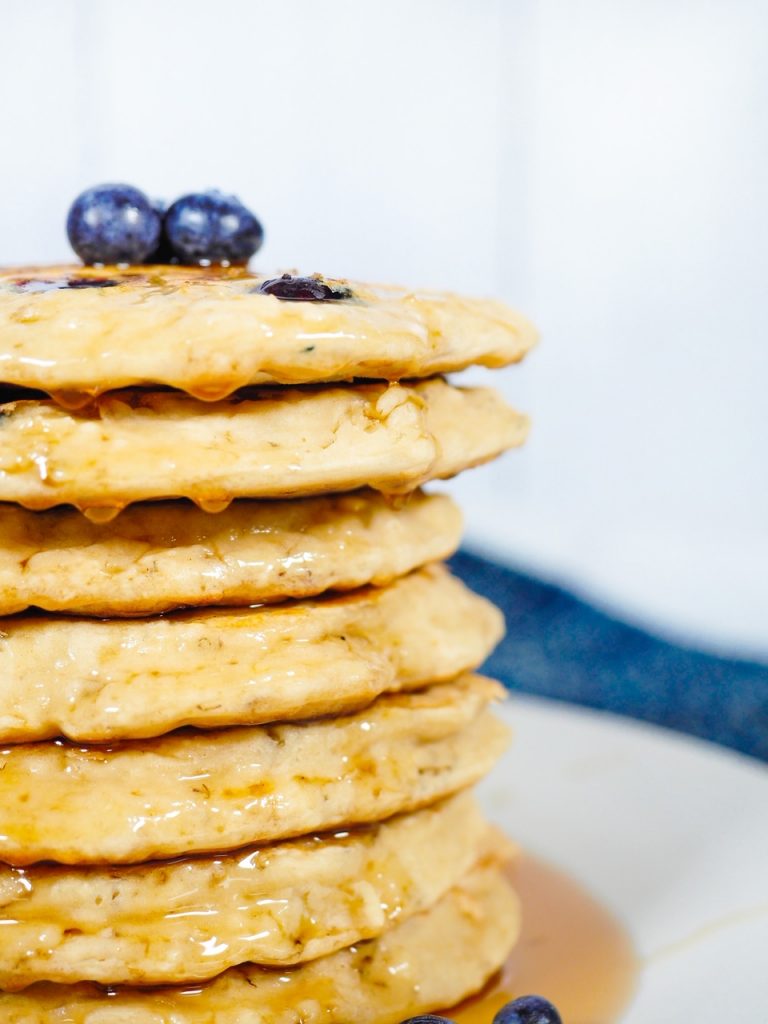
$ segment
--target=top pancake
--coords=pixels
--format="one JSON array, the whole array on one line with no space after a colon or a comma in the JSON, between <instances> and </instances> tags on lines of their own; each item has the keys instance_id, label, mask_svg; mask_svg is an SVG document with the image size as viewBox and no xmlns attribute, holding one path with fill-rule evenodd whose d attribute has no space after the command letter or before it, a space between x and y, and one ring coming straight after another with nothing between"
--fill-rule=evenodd
<instances>
[{"instance_id":1,"label":"top pancake","mask_svg":"<svg viewBox=\"0 0 768 1024\"><path fill-rule=\"evenodd\" d=\"M295 384L369 378L392 380L430 376L475 364L498 367L520 360L536 341L536 331L526 319L500 302L463 298L453 294L340 281L327 282L346 297L324 301L288 301L258 292L265 277L242 268L199 268L164 266L114 267L53 266L12 268L0 272L0 379L2 383L44 390L75 406L106 390L146 384L175 387L204 400L217 400L248 384Z\"/></svg>"}]
</instances>

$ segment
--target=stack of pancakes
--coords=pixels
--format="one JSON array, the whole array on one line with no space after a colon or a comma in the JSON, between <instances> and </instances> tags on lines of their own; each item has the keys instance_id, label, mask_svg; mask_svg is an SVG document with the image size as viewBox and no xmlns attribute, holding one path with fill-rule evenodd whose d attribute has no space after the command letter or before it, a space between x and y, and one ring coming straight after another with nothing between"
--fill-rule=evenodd
<instances>
[{"instance_id":1,"label":"stack of pancakes","mask_svg":"<svg viewBox=\"0 0 768 1024\"><path fill-rule=\"evenodd\" d=\"M509 849L481 816L468 789L488 771L506 744L505 730L488 711L501 687L474 673L502 634L501 615L439 565L459 544L460 516L449 498L418 490L523 442L528 424L491 390L457 388L438 375L476 363L495 367L519 360L536 338L528 322L499 304L332 282L325 302L285 301L258 291L262 279L245 270L42 268L0 274L0 377L7 401L0 408L0 926L0 1019L6 1024L341 1024L352 1020L381 1024L454 1003L483 985L508 954L518 932L518 905L501 869Z\"/></svg>"}]
</instances>

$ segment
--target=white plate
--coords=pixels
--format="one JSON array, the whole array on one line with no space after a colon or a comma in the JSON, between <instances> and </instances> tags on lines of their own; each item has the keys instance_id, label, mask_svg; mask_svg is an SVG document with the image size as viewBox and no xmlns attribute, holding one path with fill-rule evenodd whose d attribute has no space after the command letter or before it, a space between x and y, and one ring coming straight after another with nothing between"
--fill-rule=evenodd
<instances>
[{"instance_id":1,"label":"white plate","mask_svg":"<svg viewBox=\"0 0 768 1024\"><path fill-rule=\"evenodd\" d=\"M499 710L516 732L512 748L480 790L488 813L527 849L566 871L596 896L627 927L642 962L638 990L621 1024L737 1024L768 1024L768 772L762 764L703 742L614 716L538 699L513 697Z\"/></svg>"}]
</instances>

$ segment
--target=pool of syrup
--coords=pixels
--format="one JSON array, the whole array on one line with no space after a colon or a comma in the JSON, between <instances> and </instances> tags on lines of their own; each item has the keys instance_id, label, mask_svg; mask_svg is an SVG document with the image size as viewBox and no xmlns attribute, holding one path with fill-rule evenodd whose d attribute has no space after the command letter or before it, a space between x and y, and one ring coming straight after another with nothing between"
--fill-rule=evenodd
<instances>
[{"instance_id":1,"label":"pool of syrup","mask_svg":"<svg viewBox=\"0 0 768 1024\"><path fill-rule=\"evenodd\" d=\"M494 1014L504 1003L521 995L536 994L544 996L557 1006L565 1024L617 1024L632 995L637 977L638 961L627 933L616 919L576 882L563 873L530 855L522 854L509 867L509 876L520 898L522 907L522 929L519 941L505 965L482 993L449 1013L458 1024L490 1024Z\"/></svg>"}]
</instances>

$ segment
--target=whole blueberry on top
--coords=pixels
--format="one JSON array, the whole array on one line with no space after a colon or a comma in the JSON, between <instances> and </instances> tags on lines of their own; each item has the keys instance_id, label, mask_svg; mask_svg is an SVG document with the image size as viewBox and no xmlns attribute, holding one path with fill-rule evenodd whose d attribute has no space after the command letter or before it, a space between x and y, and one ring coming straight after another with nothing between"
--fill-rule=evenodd
<instances>
[{"instance_id":1,"label":"whole blueberry on top","mask_svg":"<svg viewBox=\"0 0 768 1024\"><path fill-rule=\"evenodd\" d=\"M180 262L188 264L211 263L246 263L262 244L264 232L259 221L236 197L226 195L216 190L187 194L176 200L166 212L164 220L164 234L174 254Z\"/></svg>"},{"instance_id":2,"label":"whole blueberry on top","mask_svg":"<svg viewBox=\"0 0 768 1024\"><path fill-rule=\"evenodd\" d=\"M546 999L536 995L527 995L516 999L504 1005L496 1014L493 1019L493 1024L562 1024L561 1016L553 1004Z\"/></svg>"},{"instance_id":3,"label":"whole blueberry on top","mask_svg":"<svg viewBox=\"0 0 768 1024\"><path fill-rule=\"evenodd\" d=\"M430 1014L423 1014L408 1019L402 1022L402 1024L454 1024L453 1020L438 1015Z\"/></svg>"},{"instance_id":4,"label":"whole blueberry on top","mask_svg":"<svg viewBox=\"0 0 768 1024\"><path fill-rule=\"evenodd\" d=\"M152 199L152 207L157 213L161 220L161 232L156 246L146 257L143 262L147 264L170 264L178 261L175 256L166 235L164 227L164 219L167 207L165 201L157 199Z\"/></svg>"},{"instance_id":5,"label":"whole blueberry on top","mask_svg":"<svg viewBox=\"0 0 768 1024\"><path fill-rule=\"evenodd\" d=\"M78 196L69 210L66 227L70 243L77 254L85 263L132 264L141 263L157 244L161 229L161 218L145 194L132 186L121 184L104 184L87 189Z\"/></svg>"},{"instance_id":6,"label":"whole blueberry on top","mask_svg":"<svg viewBox=\"0 0 768 1024\"><path fill-rule=\"evenodd\" d=\"M336 286L330 285L319 276L307 277L292 276L286 273L280 277L264 281L257 287L259 292L270 295L286 301L335 301L349 299L353 296L350 289L344 286Z\"/></svg>"}]
</instances>

